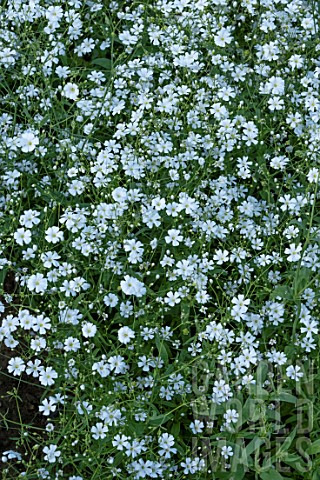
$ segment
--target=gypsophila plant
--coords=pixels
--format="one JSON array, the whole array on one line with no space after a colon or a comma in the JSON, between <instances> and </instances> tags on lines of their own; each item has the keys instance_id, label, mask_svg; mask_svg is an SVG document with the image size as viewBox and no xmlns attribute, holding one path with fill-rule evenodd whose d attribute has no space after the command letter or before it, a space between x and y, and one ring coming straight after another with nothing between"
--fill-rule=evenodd
<instances>
[{"instance_id":1,"label":"gypsophila plant","mask_svg":"<svg viewBox=\"0 0 320 480\"><path fill-rule=\"evenodd\" d=\"M37 386L42 394L36 409L42 420L40 426L27 422L19 412L19 426L11 436L9 413L1 413L1 423L16 446L1 450L3 479L101 480L106 479L181 479L280 480L284 478L316 480L320 478L319 339L320 297L320 178L320 52L318 3L293 0L126 0L6 0L0 5L0 316L0 343L6 363L1 382L14 378L21 390L9 393L18 406L24 403L23 387ZM8 292L8 275L13 275L15 288Z\"/></svg>"}]
</instances>

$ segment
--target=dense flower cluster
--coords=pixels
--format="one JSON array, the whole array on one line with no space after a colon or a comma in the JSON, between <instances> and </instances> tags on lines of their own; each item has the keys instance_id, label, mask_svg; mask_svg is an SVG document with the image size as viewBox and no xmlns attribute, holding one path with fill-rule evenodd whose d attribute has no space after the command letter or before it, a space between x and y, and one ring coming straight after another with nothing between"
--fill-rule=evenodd
<instances>
[{"instance_id":1,"label":"dense flower cluster","mask_svg":"<svg viewBox=\"0 0 320 480\"><path fill-rule=\"evenodd\" d=\"M242 427L239 405L258 383L262 362L282 373L288 385L302 379L305 371L299 363L318 357L320 238L318 207L320 117L318 20L307 1L160 0L153 2L8 0L0 10L1 139L0 154L0 266L3 272L13 270L18 287L19 307L7 296L1 307L0 342L19 353L8 361L8 374L30 376L47 389L38 410L48 419L41 463L32 465L24 458L27 477L76 479L95 478L206 478L206 462L193 451L192 438L207 432L219 454L219 467L230 470L235 453L235 435ZM195 370L208 378L204 388L193 386ZM205 406L203 417L195 418L195 405L200 399ZM271 382L268 376L262 378L262 388L267 389ZM270 406L269 433L275 428Z\"/></svg>"}]
</instances>

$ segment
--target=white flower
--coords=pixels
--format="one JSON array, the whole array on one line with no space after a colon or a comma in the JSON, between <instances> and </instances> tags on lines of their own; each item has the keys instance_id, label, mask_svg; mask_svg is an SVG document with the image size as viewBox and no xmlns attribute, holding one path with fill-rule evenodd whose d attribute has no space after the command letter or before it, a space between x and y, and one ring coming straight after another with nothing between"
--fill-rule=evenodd
<instances>
[{"instance_id":1,"label":"white flower","mask_svg":"<svg viewBox=\"0 0 320 480\"><path fill-rule=\"evenodd\" d=\"M42 273L38 273L30 276L28 280L27 285L28 289L31 291L35 290L37 294L38 293L44 293L47 288L47 280Z\"/></svg>"},{"instance_id":2,"label":"white flower","mask_svg":"<svg viewBox=\"0 0 320 480\"><path fill-rule=\"evenodd\" d=\"M56 226L52 226L54 227L50 227L46 230L46 234L45 238L47 242L52 243L57 243L61 240L63 240L63 232Z\"/></svg>"},{"instance_id":3,"label":"white flower","mask_svg":"<svg viewBox=\"0 0 320 480\"><path fill-rule=\"evenodd\" d=\"M57 267L59 266L59 262L56 260L58 260L62 257L55 252L49 251L41 254L40 257L43 263L43 266L47 268L51 268L52 266Z\"/></svg>"},{"instance_id":4,"label":"white flower","mask_svg":"<svg viewBox=\"0 0 320 480\"><path fill-rule=\"evenodd\" d=\"M179 292L175 292L169 291L164 299L164 302L170 306L173 306L181 302L180 294Z\"/></svg>"},{"instance_id":5,"label":"white flower","mask_svg":"<svg viewBox=\"0 0 320 480\"><path fill-rule=\"evenodd\" d=\"M193 420L195 421L190 424L190 428L194 434L201 433L203 432L204 424L202 421L198 420Z\"/></svg>"},{"instance_id":6,"label":"white flower","mask_svg":"<svg viewBox=\"0 0 320 480\"><path fill-rule=\"evenodd\" d=\"M228 409L224 415L223 416L227 424L234 423L236 423L239 417L239 415L235 409Z\"/></svg>"},{"instance_id":7,"label":"white flower","mask_svg":"<svg viewBox=\"0 0 320 480\"><path fill-rule=\"evenodd\" d=\"M124 344L128 344L131 340L131 339L135 337L135 332L130 328L126 326L122 327L121 327L118 332L118 338L120 342Z\"/></svg>"},{"instance_id":8,"label":"white flower","mask_svg":"<svg viewBox=\"0 0 320 480\"><path fill-rule=\"evenodd\" d=\"M142 297L146 292L146 288L143 283L138 280L134 277L127 275L123 278L125 279L121 281L120 285L123 292L128 295L133 295L137 297Z\"/></svg>"},{"instance_id":9,"label":"white flower","mask_svg":"<svg viewBox=\"0 0 320 480\"><path fill-rule=\"evenodd\" d=\"M151 242L150 240L150 245L152 249L155 249L156 248L158 244L158 241L155 237Z\"/></svg>"},{"instance_id":10,"label":"white flower","mask_svg":"<svg viewBox=\"0 0 320 480\"><path fill-rule=\"evenodd\" d=\"M73 83L68 82L64 87L62 91L62 95L69 99L74 100L76 100L78 96L79 92L79 89L77 85Z\"/></svg>"},{"instance_id":11,"label":"white flower","mask_svg":"<svg viewBox=\"0 0 320 480\"><path fill-rule=\"evenodd\" d=\"M67 352L73 351L76 352L81 346L79 341L77 338L70 336L64 342L64 350Z\"/></svg>"},{"instance_id":12,"label":"white flower","mask_svg":"<svg viewBox=\"0 0 320 480\"><path fill-rule=\"evenodd\" d=\"M180 234L180 230L174 229L170 229L169 231L168 229L168 234L165 238L165 240L167 244L171 244L174 246L178 246L181 241L183 240L183 236Z\"/></svg>"},{"instance_id":13,"label":"white flower","mask_svg":"<svg viewBox=\"0 0 320 480\"><path fill-rule=\"evenodd\" d=\"M318 323L316 320L308 319L304 319L306 320L301 319L301 323L304 323L305 327L300 327L301 333L306 333L306 337L312 337L312 334L315 334L315 336L318 332Z\"/></svg>"},{"instance_id":14,"label":"white flower","mask_svg":"<svg viewBox=\"0 0 320 480\"><path fill-rule=\"evenodd\" d=\"M212 259L216 261L218 265L221 265L229 260L229 252L226 250L224 250L218 249Z\"/></svg>"},{"instance_id":15,"label":"white flower","mask_svg":"<svg viewBox=\"0 0 320 480\"><path fill-rule=\"evenodd\" d=\"M34 363L32 360L31 362L31 360L27 362L27 366L26 371L27 375L31 375L35 378L37 378L39 377L39 373L41 370L41 362L39 359L35 359Z\"/></svg>"},{"instance_id":16,"label":"white flower","mask_svg":"<svg viewBox=\"0 0 320 480\"><path fill-rule=\"evenodd\" d=\"M55 397L50 397L50 399L45 399L42 401L42 405L39 406L39 411L43 413L44 416L49 416L51 413L56 411L56 400L53 398Z\"/></svg>"},{"instance_id":17,"label":"white flower","mask_svg":"<svg viewBox=\"0 0 320 480\"><path fill-rule=\"evenodd\" d=\"M233 38L232 37L230 34L229 30L225 28L221 28L220 32L216 35L214 37L214 41L216 45L221 47L225 47L226 44L230 44Z\"/></svg>"},{"instance_id":18,"label":"white flower","mask_svg":"<svg viewBox=\"0 0 320 480\"><path fill-rule=\"evenodd\" d=\"M189 457L188 456L185 460L185 462L181 462L181 466L184 468L183 473L187 475L187 474L191 473L192 474L196 472L197 471L196 464L195 460L194 460Z\"/></svg>"},{"instance_id":19,"label":"white flower","mask_svg":"<svg viewBox=\"0 0 320 480\"><path fill-rule=\"evenodd\" d=\"M231 311L231 315L236 319L234 320L240 321L240 319L244 319L246 317L246 313L248 309L247 305L251 304L249 299L244 299L244 295L239 294L237 298L235 296L232 300L233 305L234 304Z\"/></svg>"},{"instance_id":20,"label":"white flower","mask_svg":"<svg viewBox=\"0 0 320 480\"><path fill-rule=\"evenodd\" d=\"M12 450L7 450L9 451L5 451L4 450L3 455L1 459L3 463L7 462L8 459L16 459L21 460L21 454Z\"/></svg>"},{"instance_id":21,"label":"white flower","mask_svg":"<svg viewBox=\"0 0 320 480\"><path fill-rule=\"evenodd\" d=\"M290 57L289 62L288 62L292 70L296 69L295 68L299 69L302 68L304 62L304 58L300 55L296 54Z\"/></svg>"},{"instance_id":22,"label":"white flower","mask_svg":"<svg viewBox=\"0 0 320 480\"><path fill-rule=\"evenodd\" d=\"M318 183L319 179L319 170L316 168L312 168L311 170L310 168L308 175L307 174L307 179L309 182L310 183Z\"/></svg>"},{"instance_id":23,"label":"white flower","mask_svg":"<svg viewBox=\"0 0 320 480\"><path fill-rule=\"evenodd\" d=\"M9 372L9 373L13 373L14 376L18 376L19 375L24 371L26 367L24 362L22 358L20 357L14 357L8 362L8 366L7 368Z\"/></svg>"},{"instance_id":24,"label":"white flower","mask_svg":"<svg viewBox=\"0 0 320 480\"><path fill-rule=\"evenodd\" d=\"M296 366L290 365L286 370L286 375L291 379L296 380L294 381L299 381L299 379L303 377L303 372L300 372L301 368L300 366Z\"/></svg>"},{"instance_id":25,"label":"white flower","mask_svg":"<svg viewBox=\"0 0 320 480\"><path fill-rule=\"evenodd\" d=\"M48 317L44 317L44 315L41 315L37 316L32 326L32 328L35 332L39 332L42 335L46 334L46 330L50 330L51 329L51 325L50 320Z\"/></svg>"},{"instance_id":26,"label":"white flower","mask_svg":"<svg viewBox=\"0 0 320 480\"><path fill-rule=\"evenodd\" d=\"M275 157L270 160L270 166L276 170L284 170L289 160L285 156L281 155Z\"/></svg>"},{"instance_id":27,"label":"white flower","mask_svg":"<svg viewBox=\"0 0 320 480\"><path fill-rule=\"evenodd\" d=\"M175 442L173 435L166 433L162 433L158 440L158 441L160 448L159 452L158 452L160 456L164 456L164 458L170 458L171 454L175 454L177 451L177 449L173 447L173 446Z\"/></svg>"},{"instance_id":28,"label":"white flower","mask_svg":"<svg viewBox=\"0 0 320 480\"><path fill-rule=\"evenodd\" d=\"M106 306L115 307L118 303L118 297L114 294L112 293L108 293L110 294L105 295L103 299L104 302Z\"/></svg>"},{"instance_id":29,"label":"white flower","mask_svg":"<svg viewBox=\"0 0 320 480\"><path fill-rule=\"evenodd\" d=\"M39 143L39 138L35 136L32 132L25 132L20 136L19 140L19 144L23 153L32 152Z\"/></svg>"},{"instance_id":30,"label":"white flower","mask_svg":"<svg viewBox=\"0 0 320 480\"><path fill-rule=\"evenodd\" d=\"M46 347L46 342L45 338L36 336L38 337L31 339L30 346L30 348L38 352L39 351L40 351Z\"/></svg>"},{"instance_id":31,"label":"white flower","mask_svg":"<svg viewBox=\"0 0 320 480\"><path fill-rule=\"evenodd\" d=\"M54 463L59 456L61 455L61 451L57 450L57 446L53 444L50 444L48 448L47 446L43 448L43 453L45 453L44 459L48 461L50 463Z\"/></svg>"},{"instance_id":32,"label":"white flower","mask_svg":"<svg viewBox=\"0 0 320 480\"><path fill-rule=\"evenodd\" d=\"M286 248L284 252L287 256L288 254L287 260L290 262L295 262L299 260L300 260L301 257L300 252L302 251L302 247L301 244L298 244L297 246L293 243L289 245L289 248Z\"/></svg>"},{"instance_id":33,"label":"white flower","mask_svg":"<svg viewBox=\"0 0 320 480\"><path fill-rule=\"evenodd\" d=\"M40 219L36 217L39 217L41 213L34 210L27 210L20 216L19 221L21 225L27 228L32 228L34 224L35 225L39 224L40 223Z\"/></svg>"},{"instance_id":34,"label":"white flower","mask_svg":"<svg viewBox=\"0 0 320 480\"><path fill-rule=\"evenodd\" d=\"M110 363L110 368L112 372L114 369L114 373L123 373L126 371L127 367L122 356L117 355L115 356L111 356L108 360L109 365Z\"/></svg>"},{"instance_id":35,"label":"white flower","mask_svg":"<svg viewBox=\"0 0 320 480\"><path fill-rule=\"evenodd\" d=\"M123 451L125 444L128 439L128 437L122 434L120 438L120 435L118 434L116 435L115 435L113 440L112 441L112 445L118 449L116 450Z\"/></svg>"},{"instance_id":36,"label":"white flower","mask_svg":"<svg viewBox=\"0 0 320 480\"><path fill-rule=\"evenodd\" d=\"M94 337L97 331L97 328L93 323L89 322L83 322L82 325L82 333L85 338Z\"/></svg>"},{"instance_id":37,"label":"white flower","mask_svg":"<svg viewBox=\"0 0 320 480\"><path fill-rule=\"evenodd\" d=\"M31 234L30 230L27 230L23 228L19 228L14 234L14 238L19 245L28 244L31 242Z\"/></svg>"},{"instance_id":38,"label":"white flower","mask_svg":"<svg viewBox=\"0 0 320 480\"><path fill-rule=\"evenodd\" d=\"M133 239L129 240L124 240L124 249L126 252L130 252L129 254L128 261L135 264L142 261L142 256L144 251L143 246L143 244L139 241L134 240L136 239Z\"/></svg>"},{"instance_id":39,"label":"white flower","mask_svg":"<svg viewBox=\"0 0 320 480\"><path fill-rule=\"evenodd\" d=\"M47 367L46 369L43 368L40 373L39 380L42 386L50 386L54 384L55 383L54 379L58 378L58 375L56 371L51 367Z\"/></svg>"},{"instance_id":40,"label":"white flower","mask_svg":"<svg viewBox=\"0 0 320 480\"><path fill-rule=\"evenodd\" d=\"M63 18L64 14L63 9L59 6L49 6L46 11L45 15L49 22L52 23L57 24Z\"/></svg>"},{"instance_id":41,"label":"white flower","mask_svg":"<svg viewBox=\"0 0 320 480\"><path fill-rule=\"evenodd\" d=\"M106 432L108 432L108 427L102 423L100 422L91 428L92 435L93 433L92 437L97 440L100 439L102 439L106 437Z\"/></svg>"},{"instance_id":42,"label":"white flower","mask_svg":"<svg viewBox=\"0 0 320 480\"><path fill-rule=\"evenodd\" d=\"M223 446L221 449L221 454L226 460L229 457L233 456L234 452L233 453L232 447L228 446Z\"/></svg>"}]
</instances>

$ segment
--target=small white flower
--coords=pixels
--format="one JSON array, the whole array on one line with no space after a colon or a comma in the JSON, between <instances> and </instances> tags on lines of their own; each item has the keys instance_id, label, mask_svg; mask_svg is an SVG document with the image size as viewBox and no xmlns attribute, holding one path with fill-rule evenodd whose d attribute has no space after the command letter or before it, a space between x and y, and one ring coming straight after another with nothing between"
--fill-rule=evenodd
<instances>
[{"instance_id":1,"label":"small white flower","mask_svg":"<svg viewBox=\"0 0 320 480\"><path fill-rule=\"evenodd\" d=\"M284 252L287 256L288 254L287 260L290 262L295 262L299 260L300 260L301 256L300 252L302 251L302 247L299 243L297 246L293 243L289 245L289 248L286 248Z\"/></svg>"},{"instance_id":2,"label":"small white flower","mask_svg":"<svg viewBox=\"0 0 320 480\"><path fill-rule=\"evenodd\" d=\"M158 441L160 449L158 452L160 456L164 456L164 458L171 458L171 454L175 454L178 450L174 447L175 440L172 434L164 433L159 437Z\"/></svg>"},{"instance_id":3,"label":"small white flower","mask_svg":"<svg viewBox=\"0 0 320 480\"><path fill-rule=\"evenodd\" d=\"M120 283L122 291L127 295L133 295L137 297L142 297L146 292L146 288L143 283L138 280L134 277L127 275L126 275L124 279Z\"/></svg>"},{"instance_id":4,"label":"small white flower","mask_svg":"<svg viewBox=\"0 0 320 480\"><path fill-rule=\"evenodd\" d=\"M35 136L32 132L25 132L20 136L19 140L19 144L23 153L25 153L32 152L39 143L39 138Z\"/></svg>"},{"instance_id":5,"label":"small white flower","mask_svg":"<svg viewBox=\"0 0 320 480\"><path fill-rule=\"evenodd\" d=\"M150 245L153 250L157 247L158 243L158 241L155 237L151 242L150 240Z\"/></svg>"},{"instance_id":6,"label":"small white flower","mask_svg":"<svg viewBox=\"0 0 320 480\"><path fill-rule=\"evenodd\" d=\"M31 241L31 234L30 230L27 230L23 228L19 228L14 234L14 238L16 242L20 245L29 244Z\"/></svg>"},{"instance_id":7,"label":"small white flower","mask_svg":"<svg viewBox=\"0 0 320 480\"><path fill-rule=\"evenodd\" d=\"M173 306L180 303L181 300L179 292L175 292L169 291L164 299L164 302L170 306Z\"/></svg>"},{"instance_id":8,"label":"small white flower","mask_svg":"<svg viewBox=\"0 0 320 480\"><path fill-rule=\"evenodd\" d=\"M202 421L198 420L193 420L195 421L190 424L190 428L191 430L194 434L201 433L203 432L204 424Z\"/></svg>"},{"instance_id":9,"label":"small white flower","mask_svg":"<svg viewBox=\"0 0 320 480\"><path fill-rule=\"evenodd\" d=\"M168 234L165 238L165 240L167 244L171 244L174 246L178 246L181 241L183 240L183 236L180 234L180 230L176 229L170 229L169 231L168 229Z\"/></svg>"},{"instance_id":10,"label":"small white flower","mask_svg":"<svg viewBox=\"0 0 320 480\"><path fill-rule=\"evenodd\" d=\"M34 362L32 361L31 360L27 362L27 366L26 371L27 375L31 375L35 378L37 378L39 377L39 373L41 370L41 361L38 359L37 358Z\"/></svg>"},{"instance_id":11,"label":"small white flower","mask_svg":"<svg viewBox=\"0 0 320 480\"><path fill-rule=\"evenodd\" d=\"M135 332L130 328L126 326L122 327L121 327L118 332L118 338L121 343L126 344L130 343L131 339L133 339L135 336Z\"/></svg>"},{"instance_id":12,"label":"small white flower","mask_svg":"<svg viewBox=\"0 0 320 480\"><path fill-rule=\"evenodd\" d=\"M71 351L76 352L81 346L79 341L77 338L70 336L64 342L64 349L66 352L70 352Z\"/></svg>"},{"instance_id":13,"label":"small white flower","mask_svg":"<svg viewBox=\"0 0 320 480\"><path fill-rule=\"evenodd\" d=\"M19 375L25 370L26 366L22 358L20 357L15 357L11 359L10 360L7 368L9 372L9 373L13 373L14 376L18 376Z\"/></svg>"},{"instance_id":14,"label":"small white flower","mask_svg":"<svg viewBox=\"0 0 320 480\"><path fill-rule=\"evenodd\" d=\"M68 82L64 87L62 91L62 95L69 99L74 100L76 100L79 94L79 89L77 85L73 83Z\"/></svg>"},{"instance_id":15,"label":"small white flower","mask_svg":"<svg viewBox=\"0 0 320 480\"><path fill-rule=\"evenodd\" d=\"M234 455L233 449L232 451L232 447L228 446L223 446L221 449L221 454L226 460L229 456L230 457Z\"/></svg>"},{"instance_id":16,"label":"small white flower","mask_svg":"<svg viewBox=\"0 0 320 480\"><path fill-rule=\"evenodd\" d=\"M31 210L27 210L21 215L20 216L19 221L22 226L28 228L32 228L34 224L35 225L39 224L41 219L37 218L40 216L40 212L33 210L29 209Z\"/></svg>"},{"instance_id":17,"label":"small white flower","mask_svg":"<svg viewBox=\"0 0 320 480\"><path fill-rule=\"evenodd\" d=\"M38 273L30 276L28 280L27 285L28 289L31 291L35 290L37 294L38 293L44 293L47 288L47 280L42 273Z\"/></svg>"},{"instance_id":18,"label":"small white flower","mask_svg":"<svg viewBox=\"0 0 320 480\"><path fill-rule=\"evenodd\" d=\"M7 462L7 460L16 459L21 460L21 454L12 450L8 450L3 452L2 462Z\"/></svg>"},{"instance_id":19,"label":"small white flower","mask_svg":"<svg viewBox=\"0 0 320 480\"><path fill-rule=\"evenodd\" d=\"M224 250L218 249L212 259L216 261L218 265L221 265L229 260L229 252L226 250Z\"/></svg>"},{"instance_id":20,"label":"small white flower","mask_svg":"<svg viewBox=\"0 0 320 480\"><path fill-rule=\"evenodd\" d=\"M55 382L54 378L55 379L58 378L58 375L56 371L51 367L47 367L47 368L41 370L39 378L40 383L44 386L50 386L54 384Z\"/></svg>"},{"instance_id":21,"label":"small white flower","mask_svg":"<svg viewBox=\"0 0 320 480\"><path fill-rule=\"evenodd\" d=\"M110 293L106 295L105 295L103 299L104 302L106 306L113 307L115 307L118 303L118 298L115 294L111 293Z\"/></svg>"},{"instance_id":22,"label":"small white flower","mask_svg":"<svg viewBox=\"0 0 320 480\"><path fill-rule=\"evenodd\" d=\"M57 243L61 240L63 240L63 232L56 226L52 226L54 227L50 227L46 230L46 234L45 238L47 242L52 243Z\"/></svg>"},{"instance_id":23,"label":"small white flower","mask_svg":"<svg viewBox=\"0 0 320 480\"><path fill-rule=\"evenodd\" d=\"M106 432L108 432L108 427L102 423L100 422L91 428L92 437L97 440L100 439L102 439L106 437Z\"/></svg>"},{"instance_id":24,"label":"small white flower","mask_svg":"<svg viewBox=\"0 0 320 480\"><path fill-rule=\"evenodd\" d=\"M224 415L223 416L227 424L234 423L236 423L239 417L239 415L235 409L228 409Z\"/></svg>"},{"instance_id":25,"label":"small white flower","mask_svg":"<svg viewBox=\"0 0 320 480\"><path fill-rule=\"evenodd\" d=\"M301 368L300 366L296 366L290 365L286 370L286 375L291 379L296 381L300 381L298 380L303 377L303 372L300 372Z\"/></svg>"},{"instance_id":26,"label":"small white flower","mask_svg":"<svg viewBox=\"0 0 320 480\"><path fill-rule=\"evenodd\" d=\"M82 325L82 333L85 338L94 337L97 331L97 328L93 323L89 322L83 322Z\"/></svg>"},{"instance_id":27,"label":"small white flower","mask_svg":"<svg viewBox=\"0 0 320 480\"><path fill-rule=\"evenodd\" d=\"M311 170L310 168L308 175L307 174L307 179L309 182L310 183L318 183L319 179L319 170L316 168L312 168Z\"/></svg>"},{"instance_id":28,"label":"small white flower","mask_svg":"<svg viewBox=\"0 0 320 480\"><path fill-rule=\"evenodd\" d=\"M57 450L57 446L53 444L50 444L48 448L46 445L43 449L43 453L45 453L44 459L46 460L50 463L54 463L59 456L61 455L61 451L59 450Z\"/></svg>"},{"instance_id":29,"label":"small white flower","mask_svg":"<svg viewBox=\"0 0 320 480\"><path fill-rule=\"evenodd\" d=\"M232 37L230 34L229 30L225 28L221 28L217 35L214 36L214 41L217 46L224 47L227 45L225 44L229 44L231 43L233 38Z\"/></svg>"},{"instance_id":30,"label":"small white flower","mask_svg":"<svg viewBox=\"0 0 320 480\"><path fill-rule=\"evenodd\" d=\"M48 399L44 399L42 402L42 405L39 406L39 411L43 413L44 416L48 416L52 413L56 411L56 400L52 397L50 397L48 401Z\"/></svg>"}]
</instances>

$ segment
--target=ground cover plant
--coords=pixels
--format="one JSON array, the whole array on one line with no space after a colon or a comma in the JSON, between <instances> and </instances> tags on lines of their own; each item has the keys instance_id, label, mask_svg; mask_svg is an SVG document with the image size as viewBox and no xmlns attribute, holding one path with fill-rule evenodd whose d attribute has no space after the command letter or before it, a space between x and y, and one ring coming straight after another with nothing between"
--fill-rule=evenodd
<instances>
[{"instance_id":1,"label":"ground cover plant","mask_svg":"<svg viewBox=\"0 0 320 480\"><path fill-rule=\"evenodd\" d=\"M320 478L319 338L320 234L319 160L320 156L320 63L319 10L317 2L297 0L158 0L154 1L10 0L0 3L0 451L2 479L54 479L83 480L159 478L180 479L280 480L284 478L316 480Z\"/></svg>"}]
</instances>

